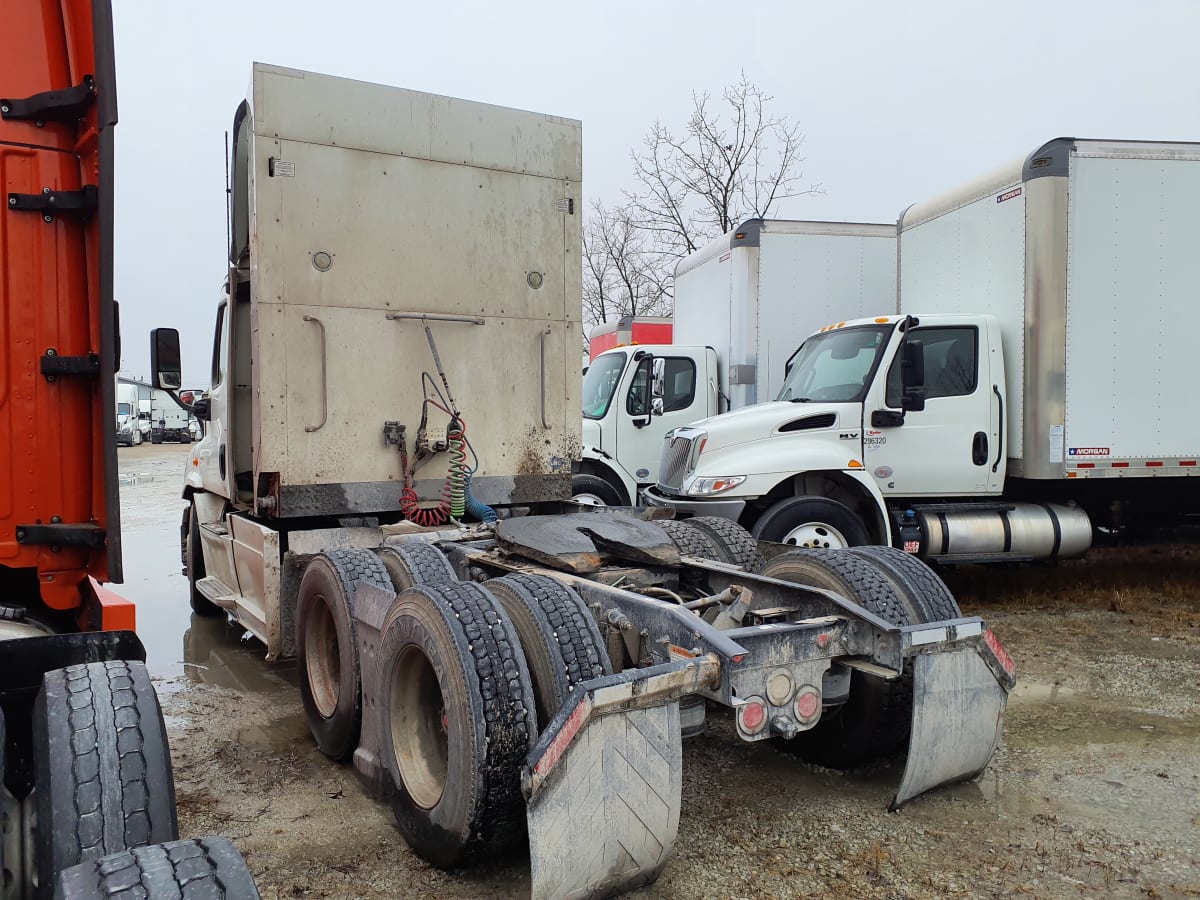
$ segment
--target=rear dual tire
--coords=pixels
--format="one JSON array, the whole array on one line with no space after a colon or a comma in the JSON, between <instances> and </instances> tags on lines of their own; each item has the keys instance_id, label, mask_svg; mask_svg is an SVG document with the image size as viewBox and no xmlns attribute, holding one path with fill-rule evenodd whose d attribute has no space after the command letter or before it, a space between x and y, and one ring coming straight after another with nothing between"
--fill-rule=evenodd
<instances>
[{"instance_id":1,"label":"rear dual tire","mask_svg":"<svg viewBox=\"0 0 1200 900\"><path fill-rule=\"evenodd\" d=\"M448 868L483 858L518 844L524 836L524 806L519 777L520 768L536 737L535 701L528 668L512 622L489 592L477 584L458 582L412 588L397 596L384 623L381 644L381 701L387 720L382 732L381 757L397 788L392 807L401 833L416 853L437 867Z\"/></svg>"},{"instance_id":2,"label":"rear dual tire","mask_svg":"<svg viewBox=\"0 0 1200 900\"><path fill-rule=\"evenodd\" d=\"M800 550L786 552L768 561L761 575L836 592L895 626L959 616L957 605L943 584L939 591L917 567L928 568L893 548L871 547L846 551ZM816 764L832 768L851 768L892 755L906 748L911 726L913 687L911 664L906 662L903 674L889 681L854 669L851 674L849 697L843 705L825 710L815 726L790 740L777 740L777 746Z\"/></svg>"},{"instance_id":3,"label":"rear dual tire","mask_svg":"<svg viewBox=\"0 0 1200 900\"><path fill-rule=\"evenodd\" d=\"M257 900L260 896L242 857L230 840L221 836L167 842L128 850L83 863L63 871L58 878L55 900L122 900L140 898L186 898L190 900Z\"/></svg>"}]
</instances>

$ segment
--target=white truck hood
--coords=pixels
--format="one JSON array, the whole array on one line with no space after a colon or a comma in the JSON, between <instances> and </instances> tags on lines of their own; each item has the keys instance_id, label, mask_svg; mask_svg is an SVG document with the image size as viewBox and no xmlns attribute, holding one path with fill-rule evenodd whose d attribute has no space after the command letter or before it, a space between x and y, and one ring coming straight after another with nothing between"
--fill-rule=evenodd
<instances>
[{"instance_id":1,"label":"white truck hood","mask_svg":"<svg viewBox=\"0 0 1200 900\"><path fill-rule=\"evenodd\" d=\"M800 403L773 401L750 406L699 421L690 426L707 432L706 452L748 442L769 438L783 426L791 426L788 430L821 430L837 428L858 430L861 426L862 405L857 403Z\"/></svg>"}]
</instances>

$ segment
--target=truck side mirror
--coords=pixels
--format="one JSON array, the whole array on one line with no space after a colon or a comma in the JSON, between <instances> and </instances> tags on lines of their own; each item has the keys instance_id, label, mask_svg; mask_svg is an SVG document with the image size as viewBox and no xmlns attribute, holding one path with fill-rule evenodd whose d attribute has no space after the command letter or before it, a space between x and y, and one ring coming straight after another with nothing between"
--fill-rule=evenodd
<instances>
[{"instance_id":1,"label":"truck side mirror","mask_svg":"<svg viewBox=\"0 0 1200 900\"><path fill-rule=\"evenodd\" d=\"M181 357L178 330L171 328L158 328L151 331L151 359L152 379L155 387L170 391L180 389L182 384Z\"/></svg>"},{"instance_id":2,"label":"truck side mirror","mask_svg":"<svg viewBox=\"0 0 1200 900\"><path fill-rule=\"evenodd\" d=\"M652 398L659 398L659 406L662 406L661 398L665 396L665 359L659 357L655 357L652 362L651 385L651 394Z\"/></svg>"}]
</instances>

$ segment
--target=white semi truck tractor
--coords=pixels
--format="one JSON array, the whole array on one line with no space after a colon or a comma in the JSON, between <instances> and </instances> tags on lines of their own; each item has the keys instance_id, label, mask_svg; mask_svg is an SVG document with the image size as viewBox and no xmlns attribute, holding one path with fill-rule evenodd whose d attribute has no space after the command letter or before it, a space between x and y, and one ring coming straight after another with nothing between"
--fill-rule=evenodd
<instances>
[{"instance_id":1,"label":"white semi truck tractor","mask_svg":"<svg viewBox=\"0 0 1200 900\"><path fill-rule=\"evenodd\" d=\"M703 731L706 701L729 710L744 741L774 740L804 757L843 767L906 749L908 761L895 803L983 771L994 752L1013 672L1011 661L981 619L962 616L949 591L918 562L885 547L829 555L784 551L768 560L749 534L725 521L662 524L571 503L571 461L579 456L581 277L581 125L573 120L256 64L250 98L236 111L232 145L232 236L227 288L218 301L211 391L190 407L208 426L186 462L182 552L195 611L229 615L260 640L269 659L295 656L306 719L317 746L332 759L351 760L371 789L390 800L400 832L419 855L444 869L501 855L528 836L534 897L599 896L645 884L658 876L674 845L680 812L682 735ZM178 333L162 328L151 337L155 386L176 391L181 383Z\"/></svg>"}]
</instances>

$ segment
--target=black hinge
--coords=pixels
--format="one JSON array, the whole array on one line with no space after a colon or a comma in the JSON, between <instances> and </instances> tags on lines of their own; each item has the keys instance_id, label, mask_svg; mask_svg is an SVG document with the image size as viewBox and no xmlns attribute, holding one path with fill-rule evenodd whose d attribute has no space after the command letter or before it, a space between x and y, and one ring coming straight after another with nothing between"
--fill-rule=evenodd
<instances>
[{"instance_id":1,"label":"black hinge","mask_svg":"<svg viewBox=\"0 0 1200 900\"><path fill-rule=\"evenodd\" d=\"M69 88L38 93L22 99L0 98L0 117L9 120L32 120L41 123L47 121L71 122L84 116L88 107L95 101L95 84L92 75L86 75L80 85Z\"/></svg>"},{"instance_id":2,"label":"black hinge","mask_svg":"<svg viewBox=\"0 0 1200 900\"><path fill-rule=\"evenodd\" d=\"M98 188L94 185L87 185L78 191L54 191L47 187L40 194L9 193L7 202L10 210L40 212L45 222L52 222L56 213L69 213L85 215L97 208L99 199Z\"/></svg>"},{"instance_id":3,"label":"black hinge","mask_svg":"<svg viewBox=\"0 0 1200 900\"><path fill-rule=\"evenodd\" d=\"M18 525L16 529L16 537L19 544L47 545L53 547L73 546L99 550L106 546L106 530L94 524L74 524L54 523L52 524Z\"/></svg>"},{"instance_id":4,"label":"black hinge","mask_svg":"<svg viewBox=\"0 0 1200 900\"><path fill-rule=\"evenodd\" d=\"M54 381L59 375L72 376L92 376L98 374L100 370L100 357L94 353L90 353L84 356L60 356L54 348L48 348L41 359L40 367L42 375L46 377L47 381Z\"/></svg>"}]
</instances>

